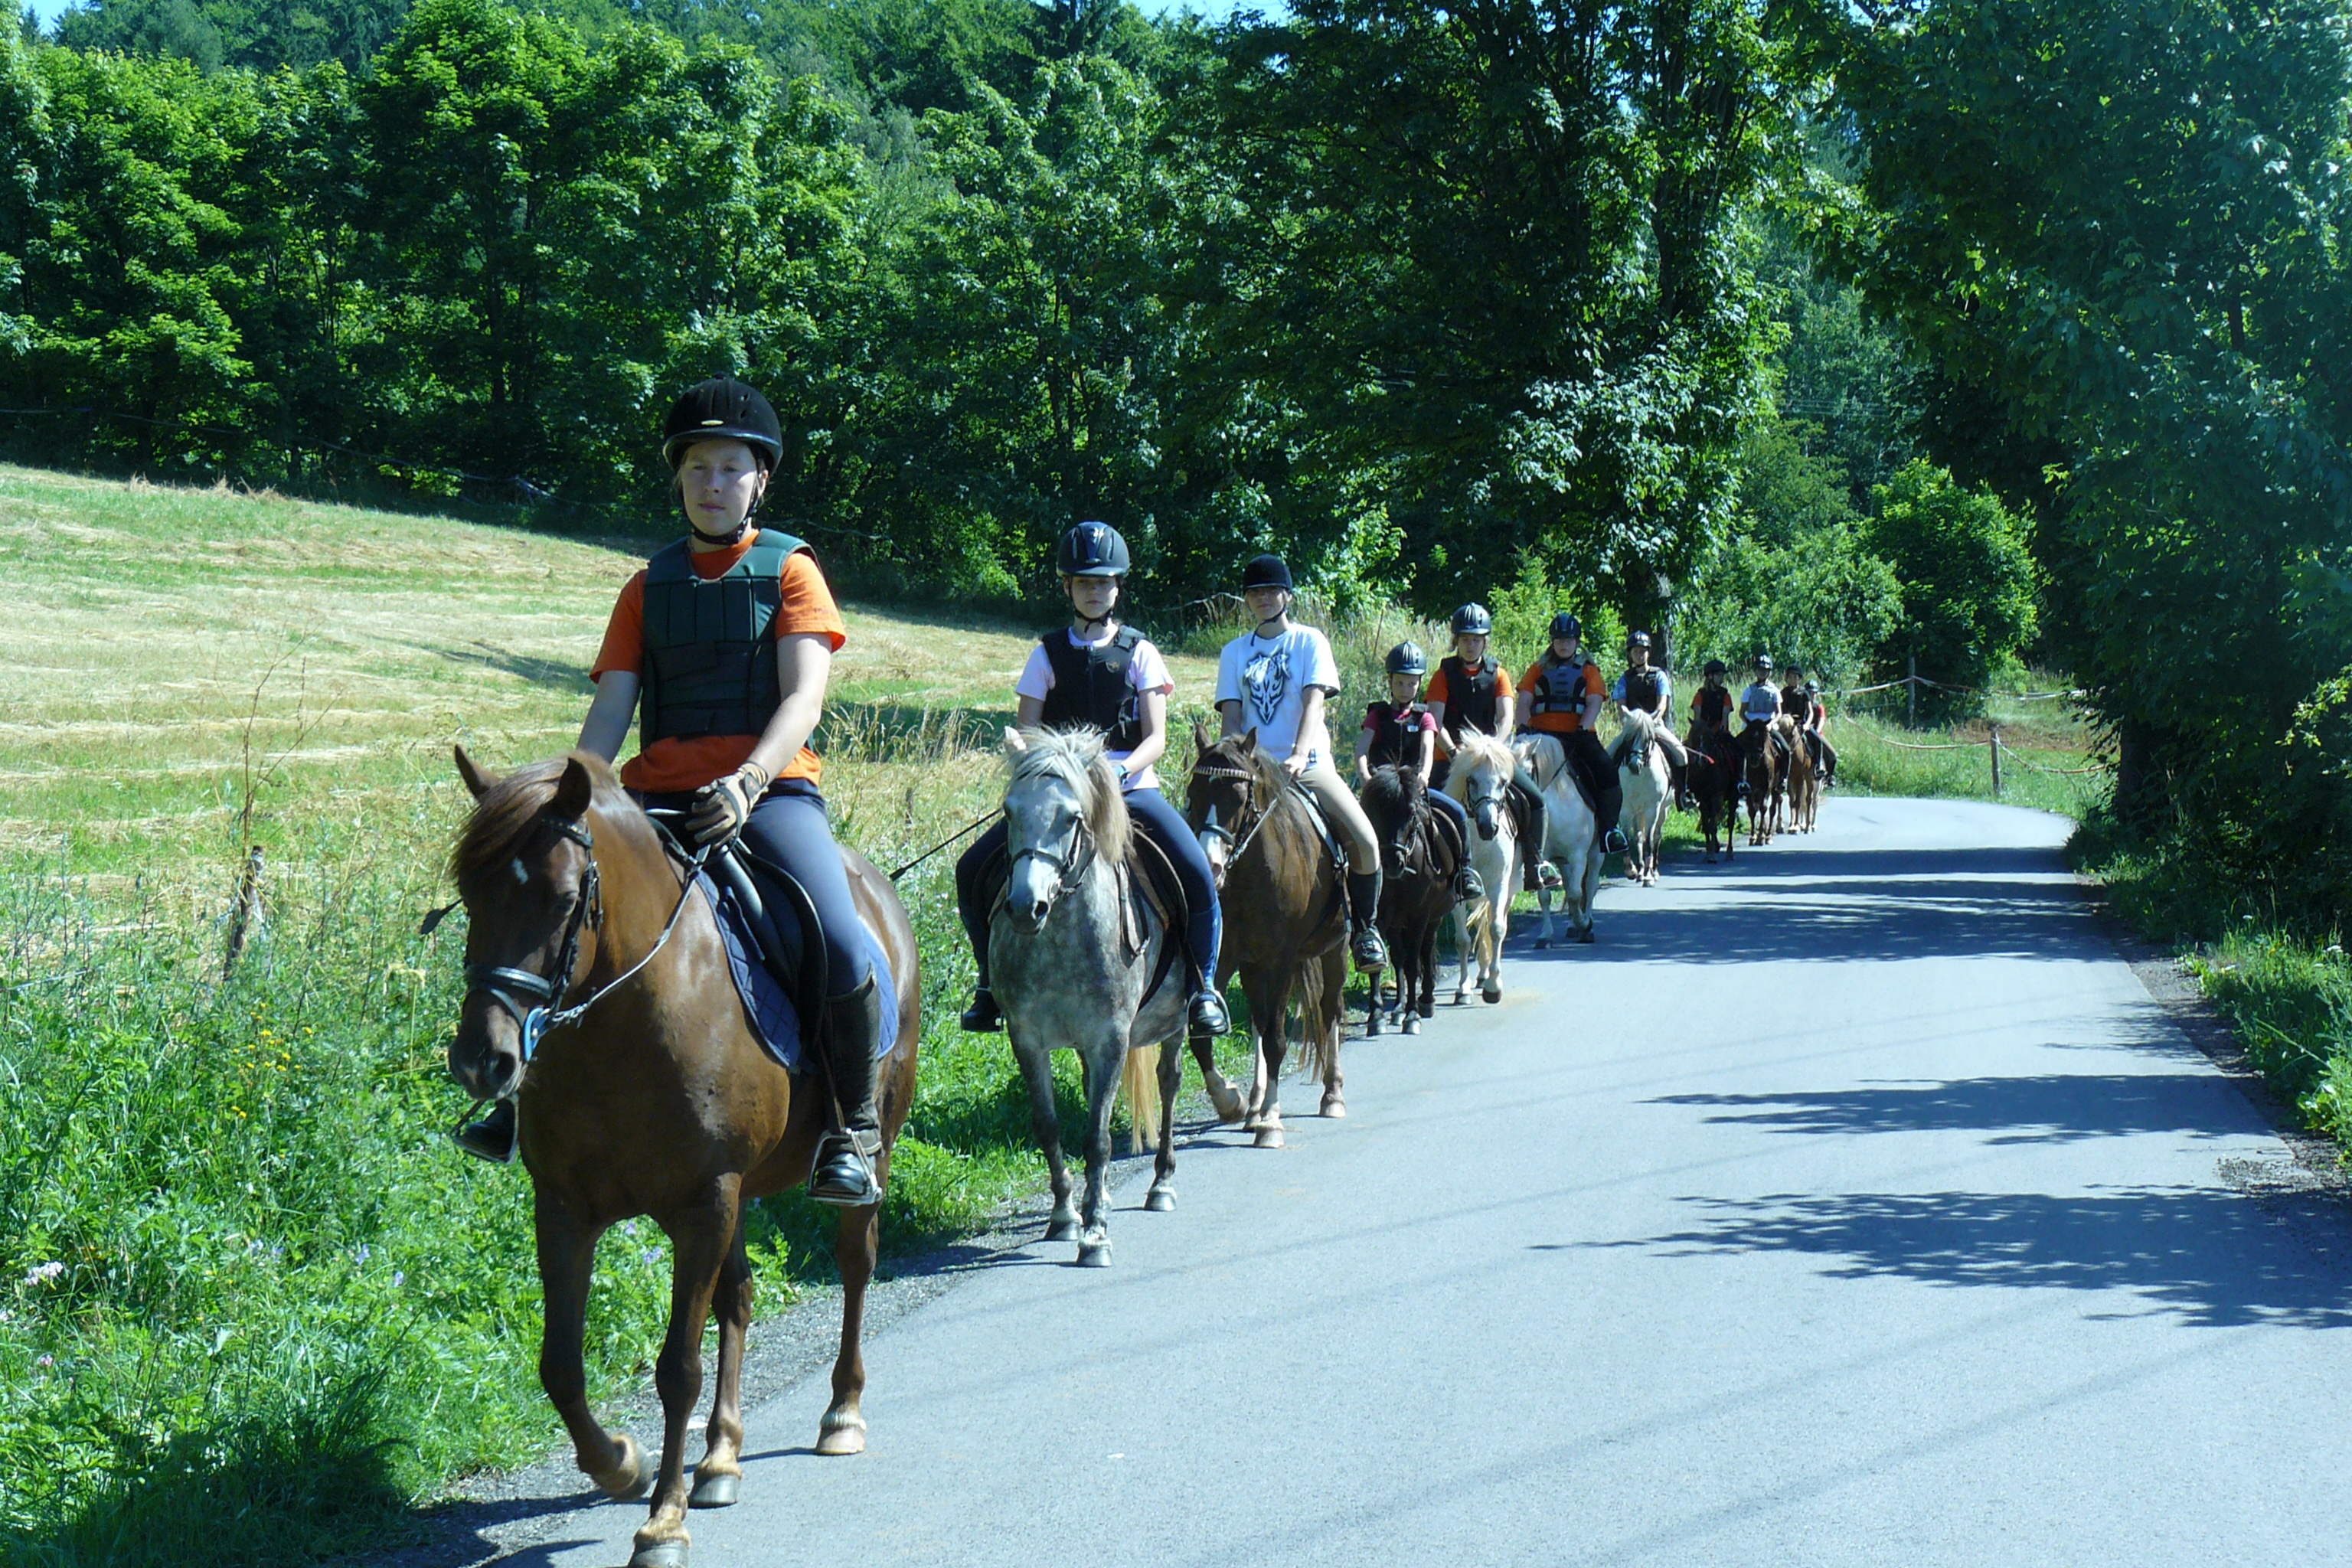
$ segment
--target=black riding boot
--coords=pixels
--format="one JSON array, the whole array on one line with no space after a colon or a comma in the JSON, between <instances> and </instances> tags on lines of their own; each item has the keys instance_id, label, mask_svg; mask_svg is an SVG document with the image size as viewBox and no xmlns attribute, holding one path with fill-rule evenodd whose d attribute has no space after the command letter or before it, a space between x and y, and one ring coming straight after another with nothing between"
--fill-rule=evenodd
<instances>
[{"instance_id":1,"label":"black riding boot","mask_svg":"<svg viewBox=\"0 0 2352 1568\"><path fill-rule=\"evenodd\" d=\"M989 932L985 920L976 922L965 920L967 933L975 959L977 973L972 1001L961 1016L961 1027L967 1032L1001 1032L1003 1026L1002 1015L990 986L988 956Z\"/></svg>"},{"instance_id":2,"label":"black riding boot","mask_svg":"<svg viewBox=\"0 0 2352 1568\"><path fill-rule=\"evenodd\" d=\"M1548 807L1540 791L1520 778L1514 778L1513 785L1526 804L1525 816L1527 836L1519 849L1524 890L1538 893L1546 884L1558 885L1558 873L1542 854L1548 827Z\"/></svg>"},{"instance_id":3,"label":"black riding boot","mask_svg":"<svg viewBox=\"0 0 2352 1568\"><path fill-rule=\"evenodd\" d=\"M1223 1036L1231 1032L1232 1026L1227 1009L1213 984L1187 955L1187 968L1192 990L1188 1009L1188 1034L1192 1036Z\"/></svg>"},{"instance_id":4,"label":"black riding boot","mask_svg":"<svg viewBox=\"0 0 2352 1568\"><path fill-rule=\"evenodd\" d=\"M1597 792L1597 816L1603 826L1598 833L1604 852L1613 853L1623 852L1627 847L1627 842L1619 826L1622 806L1622 788L1612 779L1610 784Z\"/></svg>"},{"instance_id":5,"label":"black riding boot","mask_svg":"<svg viewBox=\"0 0 2352 1568\"><path fill-rule=\"evenodd\" d=\"M1677 808L1685 812L1695 812L1697 808L1696 800L1688 786L1688 763L1678 764L1669 763L1669 771L1672 794Z\"/></svg>"},{"instance_id":6,"label":"black riding boot","mask_svg":"<svg viewBox=\"0 0 2352 1568\"><path fill-rule=\"evenodd\" d=\"M824 1001L827 1024L826 1064L845 1126L827 1134L818 1147L809 1185L812 1199L842 1207L862 1207L878 1202L884 1194L877 1163L883 1149L877 1104L881 1008L877 974L873 973L855 991Z\"/></svg>"},{"instance_id":7,"label":"black riding boot","mask_svg":"<svg viewBox=\"0 0 2352 1568\"><path fill-rule=\"evenodd\" d=\"M454 1133L453 1138L460 1149L480 1159L499 1163L511 1163L516 1152L517 1133L517 1110L513 1100L502 1100L496 1103L486 1116Z\"/></svg>"},{"instance_id":8,"label":"black riding boot","mask_svg":"<svg viewBox=\"0 0 2352 1568\"><path fill-rule=\"evenodd\" d=\"M1381 873L1377 870L1366 873L1349 872L1345 882L1350 930L1350 952L1359 970L1384 969L1389 963L1389 956L1376 922L1381 883Z\"/></svg>"}]
</instances>

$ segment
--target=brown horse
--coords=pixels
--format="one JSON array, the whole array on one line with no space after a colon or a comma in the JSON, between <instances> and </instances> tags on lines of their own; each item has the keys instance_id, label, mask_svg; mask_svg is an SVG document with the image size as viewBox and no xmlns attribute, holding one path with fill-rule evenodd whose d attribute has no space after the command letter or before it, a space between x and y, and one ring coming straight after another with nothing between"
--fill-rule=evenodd
<instances>
[{"instance_id":1,"label":"brown horse","mask_svg":"<svg viewBox=\"0 0 2352 1568\"><path fill-rule=\"evenodd\" d=\"M1790 751L1786 769L1787 830L1800 834L1814 831L1819 795L1819 778L1813 738L1809 731L1784 717L1790 727Z\"/></svg>"},{"instance_id":2,"label":"brown horse","mask_svg":"<svg viewBox=\"0 0 2352 1568\"><path fill-rule=\"evenodd\" d=\"M1748 787L1748 804L1751 847L1768 844L1778 826L1786 753L1780 733L1779 719L1741 737L1746 781Z\"/></svg>"},{"instance_id":3,"label":"brown horse","mask_svg":"<svg viewBox=\"0 0 2352 1568\"><path fill-rule=\"evenodd\" d=\"M533 1181L537 1247L544 1300L541 1382L570 1432L579 1467L613 1498L642 1496L648 1479L636 1443L603 1426L589 1408L583 1359L584 1315L597 1237L618 1221L650 1215L674 1244L670 1319L655 1372L666 1427L648 1522L636 1532L631 1568L677 1568L687 1561L686 1508L734 1502L741 1477L740 1373L754 1289L743 1225L748 1202L804 1182L824 1127L822 1079L793 1079L771 1060L747 1025L711 909L603 760L581 751L496 779L457 749L457 766L477 803L449 860L467 916L467 991L448 1059L453 1077L478 1098L517 1097L520 1152ZM879 1073L883 1175L914 1095L920 994L914 935L891 883L854 850L844 848L855 898L889 966L899 1003L899 1033ZM863 1450L861 1313L878 1245L877 1207L843 1212L835 1247L845 1291L842 1339L816 1451L842 1455ZM719 1323L719 1383L690 1499L684 1475L686 1429L703 1383L702 1334L716 1305ZM530 1053L509 992L551 985L557 1016Z\"/></svg>"},{"instance_id":4,"label":"brown horse","mask_svg":"<svg viewBox=\"0 0 2352 1568\"><path fill-rule=\"evenodd\" d=\"M1202 838L1220 889L1224 928L1217 984L1239 971L1259 1047L1245 1122L1259 1148L1284 1146L1277 1088L1286 1050L1287 1010L1295 991L1302 1007L1306 1064L1323 1078L1322 1116L1345 1116L1339 1047L1346 971L1347 913L1338 866L1299 789L1282 766L1257 748L1255 731L1214 742L1196 724L1198 757L1189 783L1188 820Z\"/></svg>"},{"instance_id":5,"label":"brown horse","mask_svg":"<svg viewBox=\"0 0 2352 1568\"><path fill-rule=\"evenodd\" d=\"M1374 771L1360 791L1361 801L1381 847L1382 887L1378 921L1397 973L1397 1011L1402 1034L1418 1035L1422 1019L1433 1017L1437 935L1457 902L1454 888L1464 850L1427 801L1427 785L1414 768L1385 765ZM1381 996L1375 984L1368 1000L1367 1037L1379 1034Z\"/></svg>"},{"instance_id":6,"label":"brown horse","mask_svg":"<svg viewBox=\"0 0 2352 1568\"><path fill-rule=\"evenodd\" d=\"M1706 842L1706 859L1708 864L1717 862L1718 832L1721 839L1721 856L1731 858L1737 836L1737 812L1743 759L1737 738L1727 729L1709 731L1694 721L1685 742L1690 760L1688 785L1698 805L1699 822Z\"/></svg>"}]
</instances>

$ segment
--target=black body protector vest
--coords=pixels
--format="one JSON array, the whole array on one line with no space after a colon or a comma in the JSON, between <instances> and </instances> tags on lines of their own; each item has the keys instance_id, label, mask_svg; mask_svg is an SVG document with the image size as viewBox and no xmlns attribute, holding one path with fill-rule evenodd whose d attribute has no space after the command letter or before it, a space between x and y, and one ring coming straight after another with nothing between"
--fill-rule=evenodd
<instances>
[{"instance_id":1,"label":"black body protector vest","mask_svg":"<svg viewBox=\"0 0 2352 1568\"><path fill-rule=\"evenodd\" d=\"M644 602L644 659L639 711L641 749L665 739L761 734L782 701L773 626L782 601L781 574L789 556L807 547L802 540L763 528L741 559L719 578L705 580L693 570L689 542L682 539L656 552L647 563Z\"/></svg>"},{"instance_id":2,"label":"black body protector vest","mask_svg":"<svg viewBox=\"0 0 2352 1568\"><path fill-rule=\"evenodd\" d=\"M1811 697L1801 685L1782 688L1780 694L1781 712L1794 717L1798 729L1810 729L1811 717Z\"/></svg>"},{"instance_id":3,"label":"black body protector vest","mask_svg":"<svg viewBox=\"0 0 2352 1568\"><path fill-rule=\"evenodd\" d=\"M1735 694L1727 688L1713 689L1703 687L1692 697L1692 713L1702 726L1710 731L1728 727L1735 703Z\"/></svg>"},{"instance_id":4,"label":"black body protector vest","mask_svg":"<svg viewBox=\"0 0 2352 1568\"><path fill-rule=\"evenodd\" d=\"M1496 675L1498 666L1490 656L1475 666L1467 665L1457 656L1447 656L1439 666L1447 684L1444 727L1449 742L1457 742L1465 727L1490 736L1496 732L1498 689Z\"/></svg>"},{"instance_id":5,"label":"black body protector vest","mask_svg":"<svg viewBox=\"0 0 2352 1568\"><path fill-rule=\"evenodd\" d=\"M1374 705L1375 724L1366 755L1369 766L1403 765L1410 760L1416 767L1420 760L1420 720L1429 710L1419 701L1401 707L1385 702Z\"/></svg>"},{"instance_id":6,"label":"black body protector vest","mask_svg":"<svg viewBox=\"0 0 2352 1568\"><path fill-rule=\"evenodd\" d=\"M1090 725L1104 731L1108 752L1129 752L1141 743L1144 732L1140 701L1131 683L1130 669L1136 648L1144 639L1140 631L1124 626L1102 646L1073 647L1066 631L1056 629L1040 639L1055 679L1044 700L1040 722L1046 728L1066 729Z\"/></svg>"},{"instance_id":7,"label":"black body protector vest","mask_svg":"<svg viewBox=\"0 0 2352 1568\"><path fill-rule=\"evenodd\" d=\"M1664 684L1654 667L1637 670L1629 668L1623 677L1624 691L1622 707L1639 710L1655 716L1661 712L1664 700Z\"/></svg>"}]
</instances>

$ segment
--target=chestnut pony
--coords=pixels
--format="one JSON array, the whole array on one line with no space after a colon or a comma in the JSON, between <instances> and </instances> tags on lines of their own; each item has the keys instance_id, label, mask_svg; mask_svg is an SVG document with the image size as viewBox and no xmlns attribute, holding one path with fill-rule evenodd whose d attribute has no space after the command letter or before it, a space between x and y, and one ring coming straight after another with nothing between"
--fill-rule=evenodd
<instances>
[{"instance_id":1,"label":"chestnut pony","mask_svg":"<svg viewBox=\"0 0 2352 1568\"><path fill-rule=\"evenodd\" d=\"M821 1077L790 1077L767 1056L747 1024L711 909L604 761L582 751L495 778L459 749L455 761L476 805L449 859L468 919L466 952L469 983L448 1059L453 1077L478 1098L517 1097L520 1156L533 1181L536 1243L545 1305L540 1377L571 1436L580 1468L613 1498L642 1496L649 1478L635 1443L601 1426L588 1405L582 1350L596 1239L618 1221L649 1215L674 1244L670 1319L655 1372L666 1427L648 1522L636 1532L632 1568L677 1568L687 1562L686 1508L734 1502L741 1477L740 1372L754 1293L743 1222L748 1202L804 1182L825 1123ZM914 935L892 884L853 849L843 848L854 897L898 987L900 1029L879 1075L883 1175L914 1091L920 997ZM841 1455L863 1450L861 1314L879 1242L877 1206L842 1212L835 1251L844 1286L843 1333L817 1452ZM686 1428L702 1385L702 1332L715 1308L719 1324L718 1387L690 1498L684 1475ZM552 984L557 1016L526 1064L521 1029L499 969Z\"/></svg>"}]
</instances>

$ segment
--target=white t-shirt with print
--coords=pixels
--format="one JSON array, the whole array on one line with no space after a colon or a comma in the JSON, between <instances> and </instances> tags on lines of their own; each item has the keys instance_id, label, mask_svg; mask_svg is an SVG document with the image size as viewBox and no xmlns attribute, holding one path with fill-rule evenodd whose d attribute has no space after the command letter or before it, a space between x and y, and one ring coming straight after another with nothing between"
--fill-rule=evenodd
<instances>
[{"instance_id":1,"label":"white t-shirt with print","mask_svg":"<svg viewBox=\"0 0 2352 1568\"><path fill-rule=\"evenodd\" d=\"M1166 695L1173 692L1175 684L1160 653L1148 639L1139 640L1131 652L1128 670L1129 682L1139 696L1155 691ZM1043 701L1055 684L1054 669L1042 644L1033 644L1028 659L1014 687L1017 696ZM1155 768L1148 767L1128 775L1127 789L1160 787ZM1098 638L1085 640L1067 628L1063 633L1073 647L1098 647L1107 645L1118 632L1114 626ZM1130 752L1114 749L1105 753L1114 760L1124 763Z\"/></svg>"},{"instance_id":2,"label":"white t-shirt with print","mask_svg":"<svg viewBox=\"0 0 2352 1568\"><path fill-rule=\"evenodd\" d=\"M1279 636L1268 639L1253 631L1228 642L1221 655L1215 702L1240 702L1242 730L1256 729L1260 749L1277 760L1289 758L1298 741L1306 690L1318 686L1333 696L1340 690L1339 676L1329 643L1320 630L1295 625ZM1328 760L1317 746L1303 761L1307 767Z\"/></svg>"}]
</instances>

